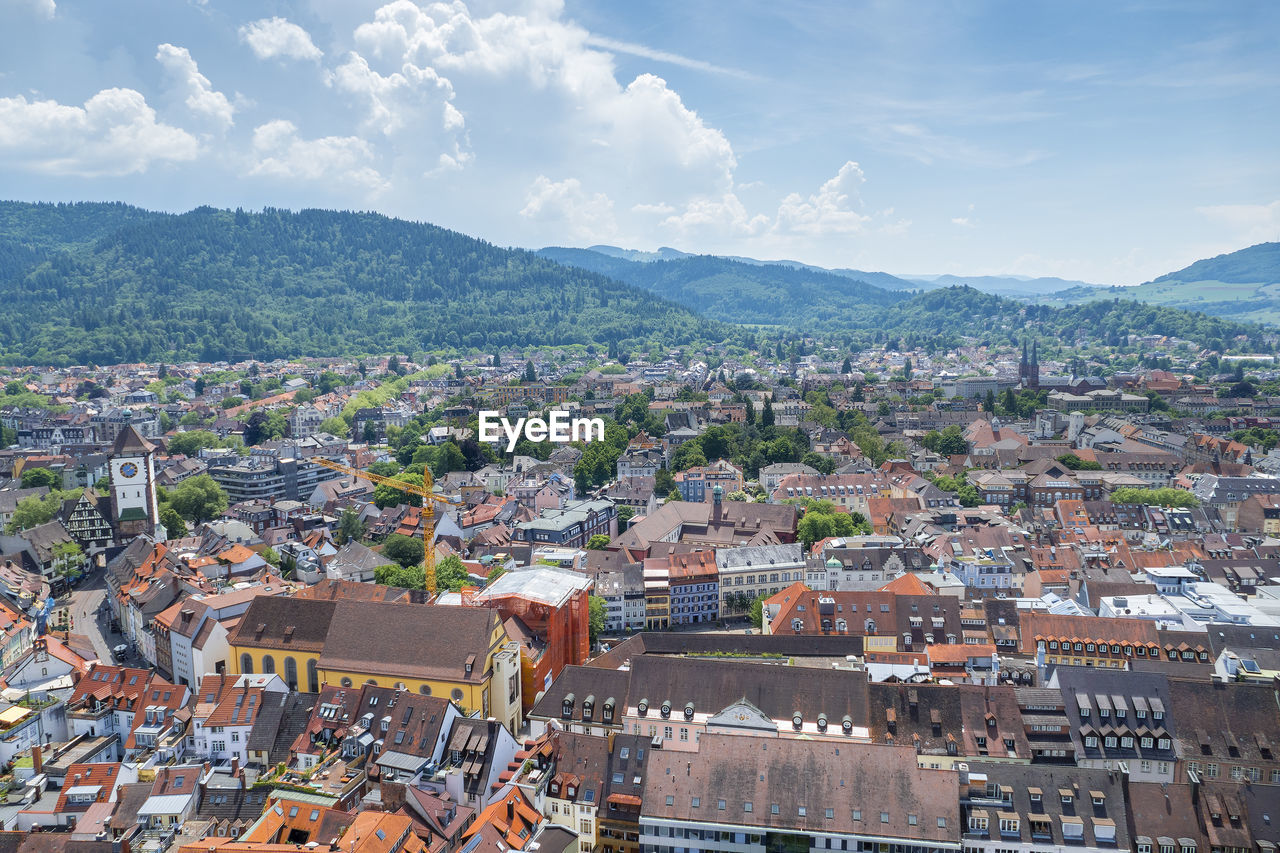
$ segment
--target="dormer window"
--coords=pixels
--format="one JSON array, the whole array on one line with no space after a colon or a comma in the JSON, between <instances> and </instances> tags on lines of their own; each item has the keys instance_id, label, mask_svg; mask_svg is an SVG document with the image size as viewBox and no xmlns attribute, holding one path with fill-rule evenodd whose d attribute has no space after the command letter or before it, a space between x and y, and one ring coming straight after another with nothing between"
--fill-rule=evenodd
<instances>
[{"instance_id":1,"label":"dormer window","mask_svg":"<svg viewBox=\"0 0 1280 853\"><path fill-rule=\"evenodd\" d=\"M664 700L660 709L660 714L662 718L666 719L670 717L671 709L671 704L670 700Z\"/></svg>"},{"instance_id":2,"label":"dormer window","mask_svg":"<svg viewBox=\"0 0 1280 853\"><path fill-rule=\"evenodd\" d=\"M690 702L685 705L684 711L684 716L685 720L692 720L694 715L694 702Z\"/></svg>"},{"instance_id":3,"label":"dormer window","mask_svg":"<svg viewBox=\"0 0 1280 853\"><path fill-rule=\"evenodd\" d=\"M575 701L575 695L571 693L564 697L562 708L562 717L567 719L572 718Z\"/></svg>"},{"instance_id":4,"label":"dormer window","mask_svg":"<svg viewBox=\"0 0 1280 853\"><path fill-rule=\"evenodd\" d=\"M798 731L798 730L802 729L803 723L803 719L801 713L795 713L792 718L793 728Z\"/></svg>"},{"instance_id":5,"label":"dormer window","mask_svg":"<svg viewBox=\"0 0 1280 853\"><path fill-rule=\"evenodd\" d=\"M640 700L637 709L639 716L646 716L649 706L647 698Z\"/></svg>"}]
</instances>

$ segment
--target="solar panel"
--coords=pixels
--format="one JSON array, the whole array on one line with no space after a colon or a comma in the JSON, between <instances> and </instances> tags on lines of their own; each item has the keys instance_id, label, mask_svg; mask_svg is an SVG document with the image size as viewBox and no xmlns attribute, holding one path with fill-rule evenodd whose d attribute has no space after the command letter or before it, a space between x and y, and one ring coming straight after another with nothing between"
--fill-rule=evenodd
<instances>
[{"instance_id":1,"label":"solar panel","mask_svg":"<svg viewBox=\"0 0 1280 853\"><path fill-rule=\"evenodd\" d=\"M1243 659L1241 662L1241 667L1247 672L1251 674L1260 674L1261 670L1258 664L1253 659Z\"/></svg>"}]
</instances>

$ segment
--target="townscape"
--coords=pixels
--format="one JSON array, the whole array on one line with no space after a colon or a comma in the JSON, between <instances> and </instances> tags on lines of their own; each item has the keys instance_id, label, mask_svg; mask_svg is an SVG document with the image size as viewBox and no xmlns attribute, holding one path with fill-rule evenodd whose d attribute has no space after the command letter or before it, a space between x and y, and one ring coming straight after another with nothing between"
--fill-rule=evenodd
<instances>
[{"instance_id":1,"label":"townscape","mask_svg":"<svg viewBox=\"0 0 1280 853\"><path fill-rule=\"evenodd\" d=\"M1183 339L1132 336L1107 359L1078 364L1043 358L1040 339L929 350L885 343L851 351L811 338L747 353L713 346L631 354L548 347L457 357L402 353L367 358L0 368L0 554L4 621L0 817L13 850L275 853L302 848L368 853L679 853L683 851L953 851L1128 850L1141 853L1274 851L1280 817L1280 374L1269 357L1227 356ZM477 441L481 410L513 419L559 412L604 419L604 435L569 443Z\"/></svg>"}]
</instances>

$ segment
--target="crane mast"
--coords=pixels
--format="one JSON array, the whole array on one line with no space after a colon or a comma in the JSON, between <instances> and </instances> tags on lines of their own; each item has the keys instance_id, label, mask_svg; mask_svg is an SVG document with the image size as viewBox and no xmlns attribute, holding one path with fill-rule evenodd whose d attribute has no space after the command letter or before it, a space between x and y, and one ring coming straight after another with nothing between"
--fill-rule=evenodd
<instances>
[{"instance_id":1,"label":"crane mast","mask_svg":"<svg viewBox=\"0 0 1280 853\"><path fill-rule=\"evenodd\" d=\"M422 501L422 532L424 555L425 589L434 596L437 592L433 538L436 523L435 504L455 505L450 501L437 495L432 491L433 481L429 470L424 469L423 474L424 484L420 486L392 478L363 471L323 457L312 457L310 461L317 465L367 480L377 485L385 485L400 491L420 497Z\"/></svg>"}]
</instances>

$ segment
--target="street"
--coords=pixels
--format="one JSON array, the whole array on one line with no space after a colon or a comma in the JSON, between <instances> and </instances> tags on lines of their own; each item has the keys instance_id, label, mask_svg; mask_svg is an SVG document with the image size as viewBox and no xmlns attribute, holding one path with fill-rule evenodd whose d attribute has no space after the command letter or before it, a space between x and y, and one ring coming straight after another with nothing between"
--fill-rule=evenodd
<instances>
[{"instance_id":1,"label":"street","mask_svg":"<svg viewBox=\"0 0 1280 853\"><path fill-rule=\"evenodd\" d=\"M105 663L116 663L111 649L125 641L124 635L110 631L111 616L109 610L100 610L106 596L105 571L99 570L94 572L70 593L69 610L73 614L75 626L73 632L88 637L101 661Z\"/></svg>"}]
</instances>

